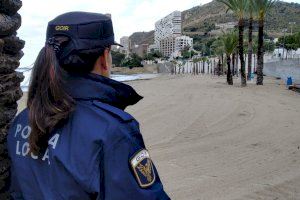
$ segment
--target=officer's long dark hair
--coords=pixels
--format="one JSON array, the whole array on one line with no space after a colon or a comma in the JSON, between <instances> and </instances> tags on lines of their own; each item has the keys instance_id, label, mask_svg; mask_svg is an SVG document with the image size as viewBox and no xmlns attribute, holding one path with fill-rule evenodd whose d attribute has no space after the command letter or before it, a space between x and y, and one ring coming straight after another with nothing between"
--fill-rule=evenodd
<instances>
[{"instance_id":1,"label":"officer's long dark hair","mask_svg":"<svg viewBox=\"0 0 300 200\"><path fill-rule=\"evenodd\" d=\"M31 78L28 95L27 106L29 110L29 123L31 127L31 133L29 139L30 149L33 154L38 155L44 152L48 146L48 142L51 132L57 127L66 121L75 108L75 102L73 98L69 96L65 89L65 79L69 72L82 73L87 73L93 70L94 64L99 56L99 50L97 54L89 52L84 52L72 54L63 60L57 60L57 53L55 49L52 45L46 44L41 50L35 62L31 76ZM62 49L69 41L67 37L57 37L56 40L60 45ZM85 68L78 67L78 63L84 64ZM74 65L75 61L77 64L77 71Z\"/></svg>"}]
</instances>

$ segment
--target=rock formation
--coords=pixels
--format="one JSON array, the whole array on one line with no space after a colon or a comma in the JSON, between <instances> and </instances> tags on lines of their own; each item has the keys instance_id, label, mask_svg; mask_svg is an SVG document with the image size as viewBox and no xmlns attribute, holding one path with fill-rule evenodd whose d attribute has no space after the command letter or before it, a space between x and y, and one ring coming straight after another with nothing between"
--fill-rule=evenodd
<instances>
[{"instance_id":1,"label":"rock formation","mask_svg":"<svg viewBox=\"0 0 300 200\"><path fill-rule=\"evenodd\" d=\"M22 93L19 83L24 79L23 74L14 70L19 67L19 61L23 55L22 49L23 49L25 42L16 36L16 32L19 28L21 24L21 16L16 12L22 7L22 0L0 0L0 198L1 200L10 198L8 193L10 172L10 163L7 152L6 143L6 138L8 129L11 122L17 112L17 100L21 99Z\"/></svg>"}]
</instances>

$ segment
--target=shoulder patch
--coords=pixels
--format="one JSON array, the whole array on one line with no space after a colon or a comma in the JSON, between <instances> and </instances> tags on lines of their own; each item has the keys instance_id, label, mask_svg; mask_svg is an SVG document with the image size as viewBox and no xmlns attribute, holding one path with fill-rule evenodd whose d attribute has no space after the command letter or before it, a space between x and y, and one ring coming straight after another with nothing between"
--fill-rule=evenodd
<instances>
[{"instance_id":1,"label":"shoulder patch","mask_svg":"<svg viewBox=\"0 0 300 200\"><path fill-rule=\"evenodd\" d=\"M138 183L141 188L145 188L150 186L155 182L155 178L156 179L152 161L149 154L147 150L143 149L138 152L130 159L130 163L134 173L136 179Z\"/></svg>"},{"instance_id":2,"label":"shoulder patch","mask_svg":"<svg viewBox=\"0 0 300 200\"><path fill-rule=\"evenodd\" d=\"M95 106L104 110L111 113L112 114L120 118L124 121L129 121L134 119L131 115L124 111L120 109L115 107L108 104L97 101L93 101L93 103Z\"/></svg>"}]
</instances>

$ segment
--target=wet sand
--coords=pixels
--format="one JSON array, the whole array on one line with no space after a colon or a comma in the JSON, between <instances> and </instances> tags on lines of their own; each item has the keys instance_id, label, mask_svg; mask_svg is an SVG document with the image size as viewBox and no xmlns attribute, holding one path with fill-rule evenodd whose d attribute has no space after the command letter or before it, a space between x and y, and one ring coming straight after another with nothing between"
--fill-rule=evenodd
<instances>
[{"instance_id":1,"label":"wet sand","mask_svg":"<svg viewBox=\"0 0 300 200\"><path fill-rule=\"evenodd\" d=\"M166 190L173 200L233 200L237 199L246 200L250 199L273 200L300 200L300 94L285 89L283 82L270 78L266 78L264 86L257 86L253 83L249 83L247 88L239 88L239 80L235 80L235 86L229 86L225 84L225 78L206 76L171 76L167 75L150 80L128 82L145 98L141 102L127 109L140 123L141 129L145 142L156 165ZM20 101L20 105L24 105L24 99Z\"/></svg>"}]
</instances>

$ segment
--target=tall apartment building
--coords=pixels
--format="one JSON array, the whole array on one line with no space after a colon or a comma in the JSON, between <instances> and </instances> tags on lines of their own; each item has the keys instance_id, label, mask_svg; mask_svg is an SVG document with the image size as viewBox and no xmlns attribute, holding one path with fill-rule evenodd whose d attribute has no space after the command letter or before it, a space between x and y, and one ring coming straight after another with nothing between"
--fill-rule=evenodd
<instances>
[{"instance_id":1,"label":"tall apartment building","mask_svg":"<svg viewBox=\"0 0 300 200\"><path fill-rule=\"evenodd\" d=\"M155 34L154 39L155 44L162 53L167 56L171 54L173 52L168 52L164 50L167 49L173 49L173 47L171 48L163 46L162 47L159 45L163 44L170 45L170 44L175 45L175 42L174 44L172 43L170 38L175 38L179 36L181 36L181 12L179 11L175 11L155 23ZM165 40L162 42L160 41Z\"/></svg>"},{"instance_id":2,"label":"tall apartment building","mask_svg":"<svg viewBox=\"0 0 300 200\"><path fill-rule=\"evenodd\" d=\"M124 36L120 38L120 44L124 47L120 47L120 51L125 54L128 55L129 55L131 47L131 42L128 36Z\"/></svg>"},{"instance_id":3,"label":"tall apartment building","mask_svg":"<svg viewBox=\"0 0 300 200\"><path fill-rule=\"evenodd\" d=\"M168 57L169 56L175 51L175 40L176 38L171 36L167 38L165 38L160 40L159 43L160 51L163 55L164 56Z\"/></svg>"},{"instance_id":4,"label":"tall apartment building","mask_svg":"<svg viewBox=\"0 0 300 200\"><path fill-rule=\"evenodd\" d=\"M184 49L186 47L193 48L193 38L191 38L187 36L183 35L184 36L176 37L175 40L175 51L179 51Z\"/></svg>"}]
</instances>

